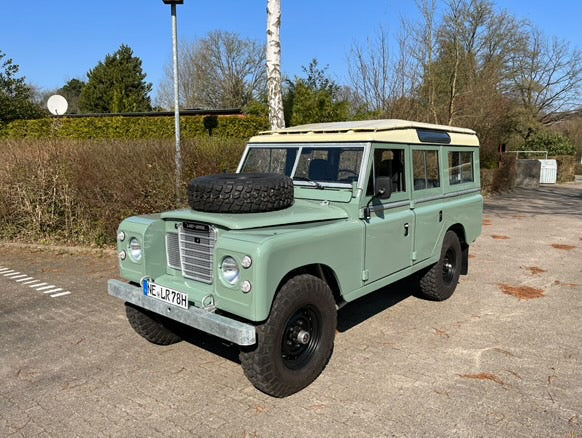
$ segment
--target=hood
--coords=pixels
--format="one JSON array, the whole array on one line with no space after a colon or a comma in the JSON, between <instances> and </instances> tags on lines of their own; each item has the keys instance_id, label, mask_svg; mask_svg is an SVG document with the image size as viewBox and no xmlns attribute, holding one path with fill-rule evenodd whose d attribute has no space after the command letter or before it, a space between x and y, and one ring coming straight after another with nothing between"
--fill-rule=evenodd
<instances>
[{"instance_id":1,"label":"hood","mask_svg":"<svg viewBox=\"0 0 582 438\"><path fill-rule=\"evenodd\" d=\"M295 199L294 204L288 208L271 212L259 213L228 214L222 213L212 213L202 212L190 209L184 209L166 212L161 214L162 219L199 222L218 225L226 228L235 230L267 227L299 223L323 221L346 219L348 216L347 212L343 209L325 202L299 199Z\"/></svg>"}]
</instances>

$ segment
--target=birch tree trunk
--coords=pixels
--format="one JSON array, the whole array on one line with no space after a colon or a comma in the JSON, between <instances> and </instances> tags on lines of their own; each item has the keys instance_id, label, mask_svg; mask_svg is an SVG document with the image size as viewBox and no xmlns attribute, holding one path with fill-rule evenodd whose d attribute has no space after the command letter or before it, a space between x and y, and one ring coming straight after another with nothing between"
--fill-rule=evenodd
<instances>
[{"instance_id":1,"label":"birch tree trunk","mask_svg":"<svg viewBox=\"0 0 582 438\"><path fill-rule=\"evenodd\" d=\"M266 53L267 75L267 90L269 110L269 118L271 129L280 129L285 127L284 113L283 109L282 92L281 65L280 29L281 19L281 0L267 0L267 44Z\"/></svg>"}]
</instances>

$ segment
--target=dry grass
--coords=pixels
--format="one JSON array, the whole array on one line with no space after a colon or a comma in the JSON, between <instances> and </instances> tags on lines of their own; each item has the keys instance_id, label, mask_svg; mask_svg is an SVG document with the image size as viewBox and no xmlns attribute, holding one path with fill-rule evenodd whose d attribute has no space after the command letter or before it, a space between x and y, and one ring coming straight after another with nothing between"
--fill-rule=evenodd
<instances>
[{"instance_id":1,"label":"dry grass","mask_svg":"<svg viewBox=\"0 0 582 438\"><path fill-rule=\"evenodd\" d=\"M128 141L21 140L0 142L0 238L28 242L43 241L102 245L114 242L116 229L120 220L130 215L161 211L175 208L175 148L172 140ZM182 144L183 170L182 186L184 194L188 181L197 176L234 170L244 147L243 140L203 138L199 140L187 140Z\"/></svg>"}]
</instances>

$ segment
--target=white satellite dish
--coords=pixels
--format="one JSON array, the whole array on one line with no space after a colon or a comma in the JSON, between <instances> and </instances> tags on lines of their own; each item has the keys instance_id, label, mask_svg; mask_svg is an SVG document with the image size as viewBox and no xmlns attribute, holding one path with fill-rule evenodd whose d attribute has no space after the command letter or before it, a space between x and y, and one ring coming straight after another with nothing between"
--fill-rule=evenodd
<instances>
[{"instance_id":1,"label":"white satellite dish","mask_svg":"<svg viewBox=\"0 0 582 438\"><path fill-rule=\"evenodd\" d=\"M64 115L68 109L68 105L67 101L63 96L59 95L52 95L47 102L47 106L50 112L54 115Z\"/></svg>"}]
</instances>

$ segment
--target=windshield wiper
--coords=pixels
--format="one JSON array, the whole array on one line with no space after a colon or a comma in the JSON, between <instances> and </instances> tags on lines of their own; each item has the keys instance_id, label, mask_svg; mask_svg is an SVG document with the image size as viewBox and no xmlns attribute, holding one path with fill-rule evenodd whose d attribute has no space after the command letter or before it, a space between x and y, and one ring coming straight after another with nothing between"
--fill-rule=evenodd
<instances>
[{"instance_id":1,"label":"windshield wiper","mask_svg":"<svg viewBox=\"0 0 582 438\"><path fill-rule=\"evenodd\" d=\"M315 188L323 190L324 188L324 186L318 182L311 179L307 177L301 176L295 176L291 179L301 181L306 181L312 183Z\"/></svg>"}]
</instances>

